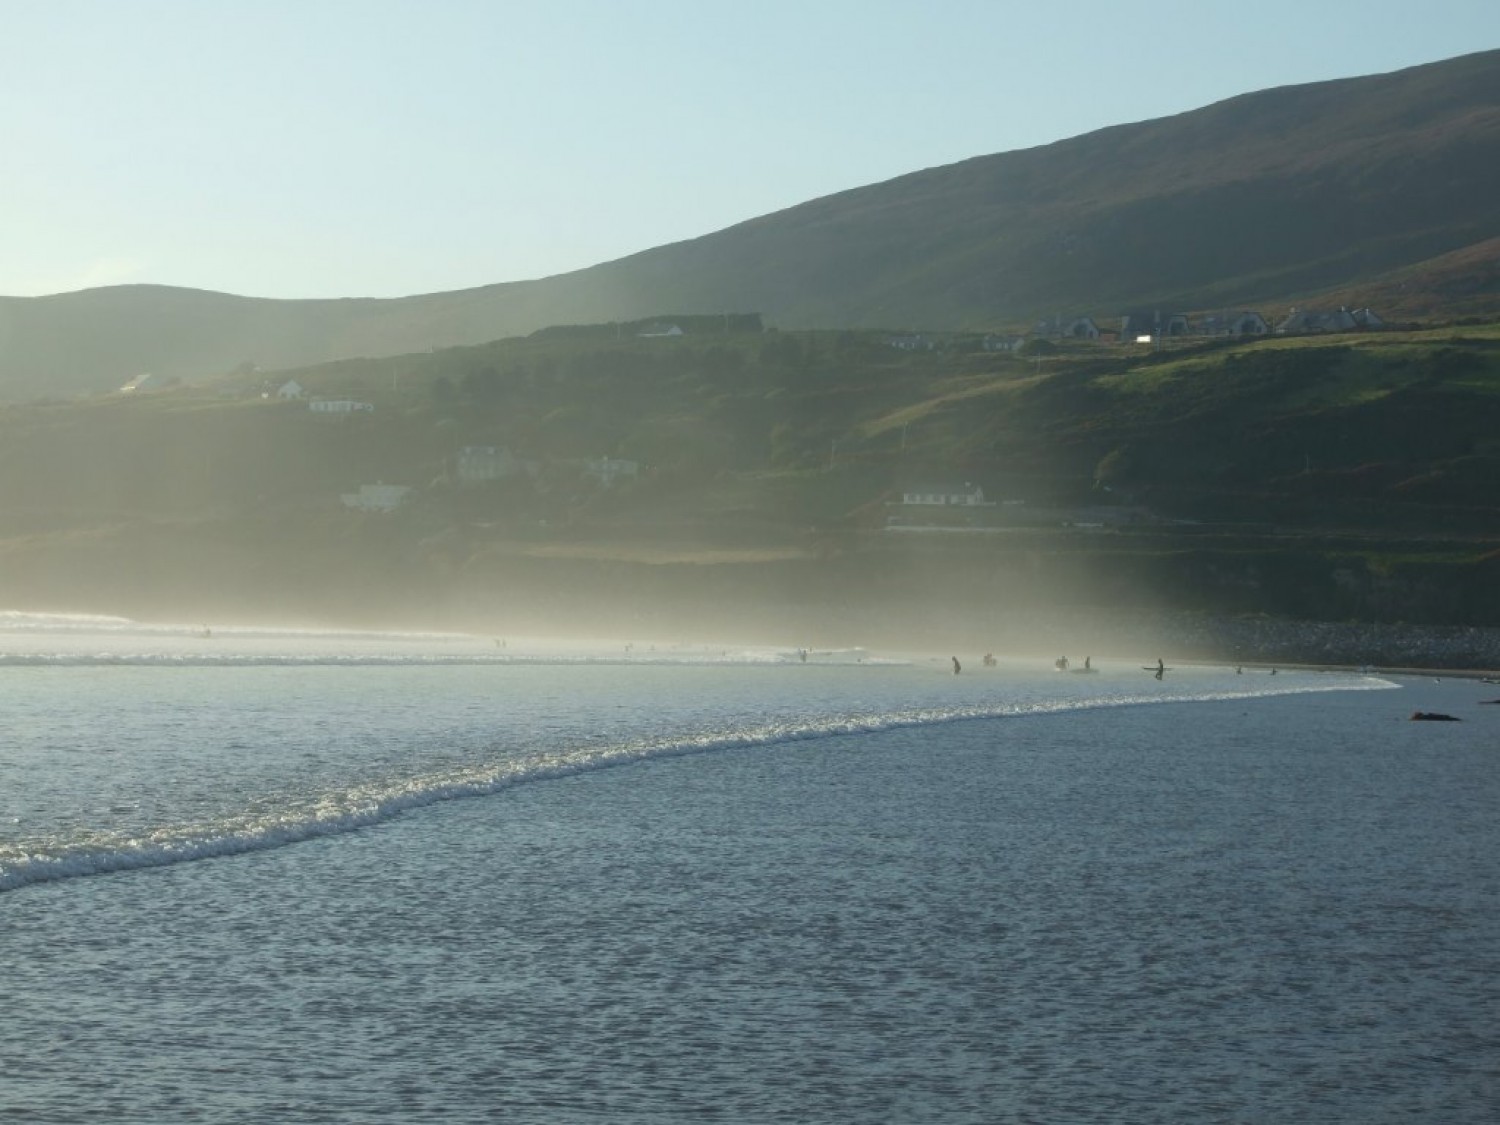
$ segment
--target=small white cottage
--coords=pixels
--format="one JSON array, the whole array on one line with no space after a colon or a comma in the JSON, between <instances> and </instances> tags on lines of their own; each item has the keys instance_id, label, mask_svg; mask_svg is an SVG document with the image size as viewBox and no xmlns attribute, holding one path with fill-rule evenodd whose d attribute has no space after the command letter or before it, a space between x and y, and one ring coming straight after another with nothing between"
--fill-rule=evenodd
<instances>
[{"instance_id":1,"label":"small white cottage","mask_svg":"<svg viewBox=\"0 0 1500 1125\"><path fill-rule=\"evenodd\" d=\"M361 485L358 492L341 494L343 505L352 509L368 512L391 512L404 503L414 490L408 486L378 483Z\"/></svg>"}]
</instances>

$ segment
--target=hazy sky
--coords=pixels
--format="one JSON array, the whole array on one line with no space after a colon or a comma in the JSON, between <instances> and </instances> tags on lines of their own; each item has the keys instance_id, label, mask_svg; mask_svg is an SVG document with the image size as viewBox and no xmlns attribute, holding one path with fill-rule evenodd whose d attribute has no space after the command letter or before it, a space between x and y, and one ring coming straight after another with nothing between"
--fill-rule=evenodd
<instances>
[{"instance_id":1,"label":"hazy sky","mask_svg":"<svg viewBox=\"0 0 1500 1125\"><path fill-rule=\"evenodd\" d=\"M151 282L271 297L396 296L547 276L693 237L824 195L974 156L1044 144L1113 124L1164 116L1265 87L1387 71L1500 46L1500 4L1493 0L1307 0L1015 3L1004 0L736 0L0 0L5 65L0 70L0 295L35 295L109 284Z\"/></svg>"}]
</instances>

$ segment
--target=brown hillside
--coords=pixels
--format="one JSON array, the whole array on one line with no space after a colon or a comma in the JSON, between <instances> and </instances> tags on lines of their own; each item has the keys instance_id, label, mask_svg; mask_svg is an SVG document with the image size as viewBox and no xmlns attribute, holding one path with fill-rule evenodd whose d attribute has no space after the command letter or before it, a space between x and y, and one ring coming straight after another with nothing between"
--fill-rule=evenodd
<instances>
[{"instance_id":1,"label":"brown hillside","mask_svg":"<svg viewBox=\"0 0 1500 1125\"><path fill-rule=\"evenodd\" d=\"M270 301L144 286L27 299L0 298L0 397L21 398L115 388L140 372L193 379L249 364L278 368L356 356L392 355L526 334L546 325L637 320L671 310L683 313L758 312L778 327L981 329L1013 327L1056 312L1112 315L1131 307L1205 308L1294 303L1308 294L1370 292L1373 306L1402 282L1427 296L1402 298L1397 309L1434 317L1500 310L1483 272L1461 264L1500 234L1500 50L1389 74L1262 91L1161 120L1122 125L1034 149L976 158L819 199L705 236L554 278L392 300Z\"/></svg>"}]
</instances>

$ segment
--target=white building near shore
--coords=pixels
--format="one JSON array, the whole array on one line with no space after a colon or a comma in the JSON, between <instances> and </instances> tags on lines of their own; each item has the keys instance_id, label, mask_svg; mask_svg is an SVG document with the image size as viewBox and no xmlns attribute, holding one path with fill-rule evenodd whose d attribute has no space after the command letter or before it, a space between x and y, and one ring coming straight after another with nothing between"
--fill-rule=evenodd
<instances>
[{"instance_id":1,"label":"white building near shore","mask_svg":"<svg viewBox=\"0 0 1500 1125\"><path fill-rule=\"evenodd\" d=\"M341 500L346 507L360 511L388 513L397 509L407 500L414 490L408 486L377 483L361 485L358 492L341 494Z\"/></svg>"}]
</instances>

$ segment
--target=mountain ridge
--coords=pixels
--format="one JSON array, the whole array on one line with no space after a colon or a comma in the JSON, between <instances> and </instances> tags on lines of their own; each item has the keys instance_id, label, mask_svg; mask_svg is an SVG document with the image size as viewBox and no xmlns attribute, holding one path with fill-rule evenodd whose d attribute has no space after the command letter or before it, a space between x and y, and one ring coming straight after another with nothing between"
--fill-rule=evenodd
<instances>
[{"instance_id":1,"label":"mountain ridge","mask_svg":"<svg viewBox=\"0 0 1500 1125\"><path fill-rule=\"evenodd\" d=\"M1486 246L1500 229L1500 51L1488 51L1386 74L1271 88L1156 120L1118 125L1028 149L977 157L838 192L700 236L552 277L397 298L278 300L162 286L124 286L31 298L0 298L0 397L17 399L113 389L146 370L165 378L201 378L248 365L283 368L353 357L393 355L522 335L553 324L639 320L672 308L686 313L759 312L776 327L981 329L1018 328L1050 313L1112 315L1130 307L1203 308L1305 301L1373 286L1404 272L1407 304L1437 317L1448 312L1440 291L1424 307L1422 265ZM1500 310L1489 250L1472 263L1472 277L1491 280L1467 296L1463 314Z\"/></svg>"}]
</instances>

